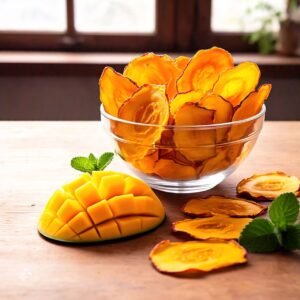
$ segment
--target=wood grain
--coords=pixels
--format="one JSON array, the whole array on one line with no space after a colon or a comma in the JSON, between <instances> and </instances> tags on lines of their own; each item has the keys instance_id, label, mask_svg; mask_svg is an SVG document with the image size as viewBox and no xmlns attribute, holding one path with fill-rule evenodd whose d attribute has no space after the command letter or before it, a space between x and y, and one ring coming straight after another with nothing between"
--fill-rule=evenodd
<instances>
[{"instance_id":1,"label":"wood grain","mask_svg":"<svg viewBox=\"0 0 300 300\"><path fill-rule=\"evenodd\" d=\"M170 232L170 223L183 217L179 209L188 196L173 195L157 192L167 210L168 217L165 223L155 231L145 235L121 242L90 246L72 247L53 244L41 238L36 231L36 223L42 209L52 192L63 183L78 174L68 166L71 156L93 152L98 153L110 149L107 139L98 122L0 122L0 255L1 276L0 299L124 299L242 299L300 299L300 252L267 255L249 254L249 264L242 267L236 267L194 278L178 278L160 274L153 269L148 260L148 253L155 244L163 239L177 240ZM233 175L213 190L202 194L206 195L215 193L235 196L235 186L239 180L254 173L277 170L281 170L294 175L300 175L300 157L298 153L300 148L300 122L267 122L257 144L250 156ZM115 160L110 169L126 170L122 162Z\"/></svg>"}]
</instances>

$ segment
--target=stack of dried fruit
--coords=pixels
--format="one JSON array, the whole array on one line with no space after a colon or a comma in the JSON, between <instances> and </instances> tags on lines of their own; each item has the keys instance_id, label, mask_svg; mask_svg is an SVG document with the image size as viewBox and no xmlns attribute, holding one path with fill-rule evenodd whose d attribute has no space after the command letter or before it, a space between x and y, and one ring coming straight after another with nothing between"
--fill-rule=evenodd
<instances>
[{"instance_id":1,"label":"stack of dried fruit","mask_svg":"<svg viewBox=\"0 0 300 300\"><path fill-rule=\"evenodd\" d=\"M259 113L271 90L271 84L264 84L256 90L260 77L260 71L257 65L251 62L244 62L235 67L231 55L221 48L214 47L210 49L198 51L191 59L187 57L179 57L174 60L167 55L146 54L131 61L126 67L123 74L118 73L109 67L105 68L99 81L100 89L100 99L107 113L124 121L113 120L111 125L112 131L117 137L120 155L133 166L144 173L157 175L162 178L170 180L184 180L191 179L225 170L244 156L250 150L245 147L245 141L239 141L255 131L255 121L218 128L212 127L208 130L199 130L194 125L211 125L246 119ZM183 130L182 126L193 126ZM135 123L149 124L141 126Z\"/></svg>"},{"instance_id":2,"label":"stack of dried fruit","mask_svg":"<svg viewBox=\"0 0 300 300\"><path fill-rule=\"evenodd\" d=\"M299 194L300 182L297 177L287 175L281 172L275 172L266 174L255 175L238 183L237 191L247 192L248 196L256 195L257 199L264 199L275 200L269 209L269 215L272 222L266 219L259 218L255 220L251 219L267 212L267 207L258 203L240 198L228 198L221 196L211 196L207 198L190 199L182 209L184 213L193 218L174 222L171 227L173 232L183 234L197 241L179 242L162 241L154 247L150 254L150 259L156 269L163 273L182 274L208 271L232 265L246 262L246 251L242 246L252 252L272 252L282 247L288 250L300 249L300 224L295 224L299 210L299 205L295 195ZM234 240L239 240L240 245Z\"/></svg>"}]
</instances>

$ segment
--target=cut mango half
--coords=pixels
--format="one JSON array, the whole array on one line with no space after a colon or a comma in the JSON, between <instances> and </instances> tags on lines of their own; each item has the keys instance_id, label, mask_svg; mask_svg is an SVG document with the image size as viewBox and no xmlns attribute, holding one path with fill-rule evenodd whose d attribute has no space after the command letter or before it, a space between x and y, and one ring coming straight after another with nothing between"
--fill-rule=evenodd
<instances>
[{"instance_id":1,"label":"cut mango half","mask_svg":"<svg viewBox=\"0 0 300 300\"><path fill-rule=\"evenodd\" d=\"M242 264L247 262L246 255L246 250L235 241L211 242L192 241L186 242L172 242L168 240L164 240L154 247L150 254L150 259L153 265L159 272L173 274L183 275L187 274L207 272L238 264Z\"/></svg>"},{"instance_id":2,"label":"cut mango half","mask_svg":"<svg viewBox=\"0 0 300 300\"><path fill-rule=\"evenodd\" d=\"M105 241L126 237L148 231L156 227L163 221L165 214L163 205L148 185L138 179L125 174L111 171L96 171L91 174L84 174L73 181L65 185L54 193L48 202L40 218L38 225L38 229L40 233L48 238L59 241L79 243Z\"/></svg>"},{"instance_id":3,"label":"cut mango half","mask_svg":"<svg viewBox=\"0 0 300 300\"><path fill-rule=\"evenodd\" d=\"M300 195L300 180L295 176L290 176L282 172L277 171L277 172L268 173L264 174L256 174L239 182L237 186L237 193L242 196L251 198L255 200L273 200L283 193L293 192L296 196Z\"/></svg>"}]
</instances>

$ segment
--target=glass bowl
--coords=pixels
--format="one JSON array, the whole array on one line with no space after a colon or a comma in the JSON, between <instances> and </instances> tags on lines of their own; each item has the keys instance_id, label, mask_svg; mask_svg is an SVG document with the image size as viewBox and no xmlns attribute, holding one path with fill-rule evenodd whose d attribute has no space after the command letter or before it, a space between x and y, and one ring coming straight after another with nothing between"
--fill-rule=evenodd
<instances>
[{"instance_id":1,"label":"glass bowl","mask_svg":"<svg viewBox=\"0 0 300 300\"><path fill-rule=\"evenodd\" d=\"M235 170L251 151L263 126L266 109L264 105L257 115L243 120L217 124L188 126L146 124L127 121L108 114L101 105L101 121L104 129L113 143L115 151L137 176L146 182L154 189L174 193L194 193L209 190L220 183Z\"/></svg>"}]
</instances>

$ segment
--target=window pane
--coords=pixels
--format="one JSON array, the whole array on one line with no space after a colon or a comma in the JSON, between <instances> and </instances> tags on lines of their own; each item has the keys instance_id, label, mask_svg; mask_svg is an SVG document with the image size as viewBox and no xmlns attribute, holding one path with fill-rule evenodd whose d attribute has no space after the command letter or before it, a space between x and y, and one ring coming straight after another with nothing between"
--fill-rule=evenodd
<instances>
[{"instance_id":1,"label":"window pane","mask_svg":"<svg viewBox=\"0 0 300 300\"><path fill-rule=\"evenodd\" d=\"M284 13L285 9L286 1L284 0L226 0L212 0L212 10L211 27L213 31L226 32L237 32L244 31L249 32L257 30L260 26L259 20L263 17L268 16L271 12L264 9L257 8L258 4L265 3L272 6L276 10ZM270 26L274 31L278 30L279 26L278 22L274 21ZM247 13L247 9L251 9L251 14Z\"/></svg>"},{"instance_id":2,"label":"window pane","mask_svg":"<svg viewBox=\"0 0 300 300\"><path fill-rule=\"evenodd\" d=\"M137 34L141 33L146 34L154 34L155 30L156 16L156 0L75 0L74 4L75 6L75 27L77 31L84 32L100 33L119 34Z\"/></svg>"},{"instance_id":3,"label":"window pane","mask_svg":"<svg viewBox=\"0 0 300 300\"><path fill-rule=\"evenodd\" d=\"M50 31L61 32L66 30L66 4L65 0L0 0L0 31Z\"/></svg>"}]
</instances>

